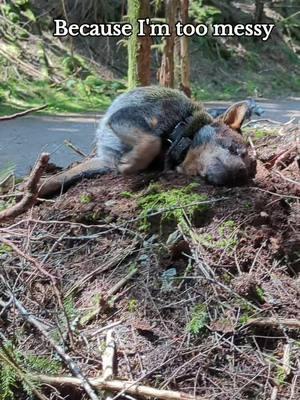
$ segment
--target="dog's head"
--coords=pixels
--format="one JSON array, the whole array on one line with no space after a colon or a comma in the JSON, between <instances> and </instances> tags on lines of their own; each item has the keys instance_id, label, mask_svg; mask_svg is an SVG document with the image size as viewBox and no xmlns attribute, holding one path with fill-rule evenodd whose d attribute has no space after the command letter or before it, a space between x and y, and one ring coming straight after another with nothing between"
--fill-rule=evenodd
<instances>
[{"instance_id":1,"label":"dog's head","mask_svg":"<svg viewBox=\"0 0 300 400\"><path fill-rule=\"evenodd\" d=\"M195 135L191 146L182 164L177 168L179 172L189 175L200 175L210 183L217 185L239 185L244 183L250 178L254 177L256 172L256 161L248 154L248 147L241 133L241 127L248 114L249 110L247 102L241 102L233 105L221 116L216 119L211 123L201 128Z\"/></svg>"}]
</instances>

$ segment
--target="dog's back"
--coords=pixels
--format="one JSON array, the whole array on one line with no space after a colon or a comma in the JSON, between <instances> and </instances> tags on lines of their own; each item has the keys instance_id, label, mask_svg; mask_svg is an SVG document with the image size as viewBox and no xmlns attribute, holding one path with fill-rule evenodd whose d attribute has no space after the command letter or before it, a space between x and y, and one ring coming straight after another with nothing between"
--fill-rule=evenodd
<instances>
[{"instance_id":1,"label":"dog's back","mask_svg":"<svg viewBox=\"0 0 300 400\"><path fill-rule=\"evenodd\" d=\"M189 117L198 109L202 109L201 104L196 104L179 91L172 89L154 86L148 87L141 87L129 92L123 94L116 98L105 114L99 125L96 136L97 144L97 157L110 167L116 167L120 159L125 152L129 151L129 146L119 139L112 127L113 125L126 123L128 130L133 132L139 126L147 130L156 137L163 137L167 139L167 134L172 132L176 125L181 121Z\"/></svg>"}]
</instances>

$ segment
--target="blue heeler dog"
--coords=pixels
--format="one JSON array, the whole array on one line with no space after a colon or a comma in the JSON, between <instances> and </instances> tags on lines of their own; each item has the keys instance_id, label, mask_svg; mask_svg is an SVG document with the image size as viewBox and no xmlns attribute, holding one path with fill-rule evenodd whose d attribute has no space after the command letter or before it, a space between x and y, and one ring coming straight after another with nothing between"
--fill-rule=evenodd
<instances>
[{"instance_id":1,"label":"blue heeler dog","mask_svg":"<svg viewBox=\"0 0 300 400\"><path fill-rule=\"evenodd\" d=\"M125 175L134 174L145 170L161 156L173 158L173 163L179 173L194 176L199 175L214 185L240 185L255 175L256 163L249 155L246 143L241 133L241 127L244 121L249 115L250 105L249 101L240 102L233 105L221 115L214 118L206 111L200 103L196 103L177 90L161 87L151 86L138 88L120 95L113 102L100 122L96 135L97 147L97 153L95 157L87 160L79 165L47 179L41 184L39 196L44 196L58 191L69 186L82 178L88 178L113 170ZM179 147L184 143L183 149L176 153L176 142ZM176 135L176 131L180 131L180 141Z\"/></svg>"}]
</instances>

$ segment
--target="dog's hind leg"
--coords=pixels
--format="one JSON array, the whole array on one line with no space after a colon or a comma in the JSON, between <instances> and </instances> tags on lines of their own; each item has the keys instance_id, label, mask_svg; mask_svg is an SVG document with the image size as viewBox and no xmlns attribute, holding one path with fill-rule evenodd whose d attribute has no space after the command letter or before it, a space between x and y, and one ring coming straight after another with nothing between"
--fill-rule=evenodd
<instances>
[{"instance_id":1,"label":"dog's hind leg","mask_svg":"<svg viewBox=\"0 0 300 400\"><path fill-rule=\"evenodd\" d=\"M118 169L122 174L133 174L146 169L160 152L161 148L161 139L153 133L153 130L144 118L131 115L119 115L122 113L117 113L109 120L109 126L122 142L124 144L130 148L128 152L124 153L119 162Z\"/></svg>"}]
</instances>

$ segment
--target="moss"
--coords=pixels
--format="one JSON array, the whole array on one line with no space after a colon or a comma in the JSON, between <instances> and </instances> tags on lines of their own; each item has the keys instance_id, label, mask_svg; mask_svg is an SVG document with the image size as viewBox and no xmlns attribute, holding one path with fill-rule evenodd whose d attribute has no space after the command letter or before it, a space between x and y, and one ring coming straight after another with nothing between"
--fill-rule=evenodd
<instances>
[{"instance_id":1,"label":"moss","mask_svg":"<svg viewBox=\"0 0 300 400\"><path fill-rule=\"evenodd\" d=\"M179 188L163 191L159 185L155 184L150 186L146 194L138 200L138 206L142 209L140 216L141 221L140 226L140 230L149 230L151 227L151 222L155 221L151 218L151 214L158 213L160 229L165 223L171 225L178 224L185 225L188 219L193 221L197 216L197 214L207 211L208 207L206 204L198 204L208 199L207 196L194 192L199 185L197 184L191 184L183 188Z\"/></svg>"},{"instance_id":2,"label":"moss","mask_svg":"<svg viewBox=\"0 0 300 400\"><path fill-rule=\"evenodd\" d=\"M256 129L254 133L255 135L255 139L261 139L265 137L275 135L277 134L276 130L264 129Z\"/></svg>"},{"instance_id":3,"label":"moss","mask_svg":"<svg viewBox=\"0 0 300 400\"><path fill-rule=\"evenodd\" d=\"M81 204L88 204L92 202L93 198L94 197L90 194L83 194L80 196L80 200Z\"/></svg>"},{"instance_id":4,"label":"moss","mask_svg":"<svg viewBox=\"0 0 300 400\"><path fill-rule=\"evenodd\" d=\"M9 254L12 252L12 248L8 245L4 244L1 244L0 247L0 255Z\"/></svg>"},{"instance_id":5,"label":"moss","mask_svg":"<svg viewBox=\"0 0 300 400\"><path fill-rule=\"evenodd\" d=\"M128 312L133 313L137 311L138 309L138 300L136 299L133 299L129 300L127 307L128 311Z\"/></svg>"},{"instance_id":6,"label":"moss","mask_svg":"<svg viewBox=\"0 0 300 400\"><path fill-rule=\"evenodd\" d=\"M237 229L235 221L231 220L228 220L221 224L217 231L214 235L210 233L195 234L195 238L198 243L207 248L218 249L226 249L226 251L230 253L234 250L238 243L237 238Z\"/></svg>"}]
</instances>

